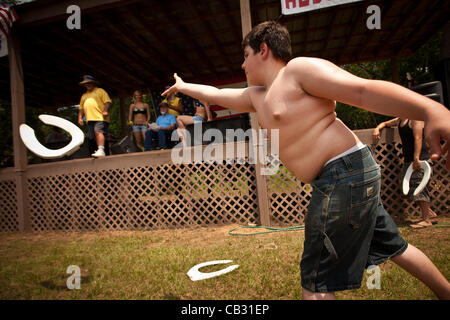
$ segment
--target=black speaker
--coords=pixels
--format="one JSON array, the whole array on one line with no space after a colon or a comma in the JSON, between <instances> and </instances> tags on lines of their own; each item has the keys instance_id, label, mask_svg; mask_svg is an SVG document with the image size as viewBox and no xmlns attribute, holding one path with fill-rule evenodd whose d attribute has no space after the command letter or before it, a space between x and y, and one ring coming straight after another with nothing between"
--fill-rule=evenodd
<instances>
[{"instance_id":1,"label":"black speaker","mask_svg":"<svg viewBox=\"0 0 450 320\"><path fill-rule=\"evenodd\" d=\"M133 140L133 138L131 134L129 134L119 141L111 146L111 153L114 154L134 153L139 151Z\"/></svg>"},{"instance_id":2,"label":"black speaker","mask_svg":"<svg viewBox=\"0 0 450 320\"><path fill-rule=\"evenodd\" d=\"M443 92L444 104L449 110L450 108L450 58L446 58L448 59L441 60L437 69L437 75L436 73L437 78L441 83Z\"/></svg>"},{"instance_id":3,"label":"black speaker","mask_svg":"<svg viewBox=\"0 0 450 320\"><path fill-rule=\"evenodd\" d=\"M186 126L186 130L188 131L191 136L191 146L204 144L205 145L209 144L213 142L219 143L213 139L213 141L208 141L203 139L203 135L208 129L213 128L220 130L224 139L228 138L226 134L227 129L232 129L234 130L241 129L245 132L246 130L251 129L251 127L248 114L241 115L225 119L218 119L207 122L202 122L202 137L194 137L194 128L195 124L193 124ZM233 137L233 141L227 141L225 142L242 141L249 139L246 135L242 136L238 135Z\"/></svg>"},{"instance_id":4,"label":"black speaker","mask_svg":"<svg viewBox=\"0 0 450 320\"><path fill-rule=\"evenodd\" d=\"M431 82L418 85L411 88L411 90L412 90L418 93L436 101L442 104L444 104L444 98L442 85L440 81L433 81L435 82Z\"/></svg>"}]
</instances>

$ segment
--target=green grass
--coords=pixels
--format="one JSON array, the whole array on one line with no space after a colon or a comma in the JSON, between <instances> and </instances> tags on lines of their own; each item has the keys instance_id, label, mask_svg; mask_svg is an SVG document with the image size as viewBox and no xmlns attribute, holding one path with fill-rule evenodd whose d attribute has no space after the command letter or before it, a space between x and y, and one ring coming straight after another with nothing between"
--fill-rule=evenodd
<instances>
[{"instance_id":1,"label":"green grass","mask_svg":"<svg viewBox=\"0 0 450 320\"><path fill-rule=\"evenodd\" d=\"M301 299L301 292L299 262L301 257L304 231L289 231L251 236L232 236L227 233L237 225L191 229L125 232L16 234L0 234L0 299L214 299ZM366 286L367 274L364 278L361 289L337 293L338 299L436 299L431 291L421 283L391 262L381 265L381 290L369 290ZM431 228L414 231L406 227L400 227L401 232L405 239L426 253L438 267L446 278L450 278L449 228ZM240 267L230 273L210 279L194 282L186 275L190 268L202 262L230 259ZM68 290L65 282L69 276L66 272L69 265L78 265L81 270L81 290ZM205 267L202 272L217 271L225 265Z\"/></svg>"}]
</instances>

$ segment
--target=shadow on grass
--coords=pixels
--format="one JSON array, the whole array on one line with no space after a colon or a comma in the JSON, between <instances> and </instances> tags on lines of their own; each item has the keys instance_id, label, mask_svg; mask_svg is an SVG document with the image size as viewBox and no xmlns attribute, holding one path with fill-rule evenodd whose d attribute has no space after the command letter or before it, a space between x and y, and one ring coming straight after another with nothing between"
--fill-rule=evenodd
<instances>
[{"instance_id":1,"label":"shadow on grass","mask_svg":"<svg viewBox=\"0 0 450 320\"><path fill-rule=\"evenodd\" d=\"M68 290L67 284L64 282L68 279L64 278L63 286L61 283L61 280L56 281L50 280L46 280L39 283L42 286L47 289L60 291L61 290ZM92 276L81 276L80 282L81 284L85 284L89 283L93 280Z\"/></svg>"}]
</instances>

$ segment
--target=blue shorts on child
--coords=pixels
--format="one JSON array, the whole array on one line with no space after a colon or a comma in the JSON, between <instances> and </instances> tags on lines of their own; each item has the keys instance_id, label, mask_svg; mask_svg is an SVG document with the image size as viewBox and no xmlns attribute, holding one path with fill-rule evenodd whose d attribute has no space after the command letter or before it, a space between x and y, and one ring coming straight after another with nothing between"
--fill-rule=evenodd
<instances>
[{"instance_id":1,"label":"blue shorts on child","mask_svg":"<svg viewBox=\"0 0 450 320\"><path fill-rule=\"evenodd\" d=\"M365 268L373 265L377 265L404 252L407 247L407 243L400 235L396 225L381 203L380 194L380 167L375 161L369 148L366 146L361 149L332 161L326 164L319 175L312 184L313 190L305 221L305 238L302 259L300 264L302 287L312 292L331 292L350 289L360 288Z\"/></svg>"}]
</instances>

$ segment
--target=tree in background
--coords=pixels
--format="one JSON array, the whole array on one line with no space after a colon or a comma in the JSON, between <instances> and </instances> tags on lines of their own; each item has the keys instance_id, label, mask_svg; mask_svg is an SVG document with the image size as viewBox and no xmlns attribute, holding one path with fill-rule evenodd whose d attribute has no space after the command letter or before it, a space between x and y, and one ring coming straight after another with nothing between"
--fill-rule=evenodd
<instances>
[{"instance_id":1,"label":"tree in background","mask_svg":"<svg viewBox=\"0 0 450 320\"><path fill-rule=\"evenodd\" d=\"M433 81L436 81L437 70L439 63L442 38L442 32L439 32L420 48L414 55L398 59L398 66L400 78L400 84L408 88L408 81L405 74L410 73L416 85ZM338 116L350 129L354 130L359 129L374 128L381 122L385 121L391 117L371 112L341 103L337 103L336 112ZM342 68L362 78L393 81L391 61L387 60L382 61L368 62L346 65L342 66Z\"/></svg>"}]
</instances>

